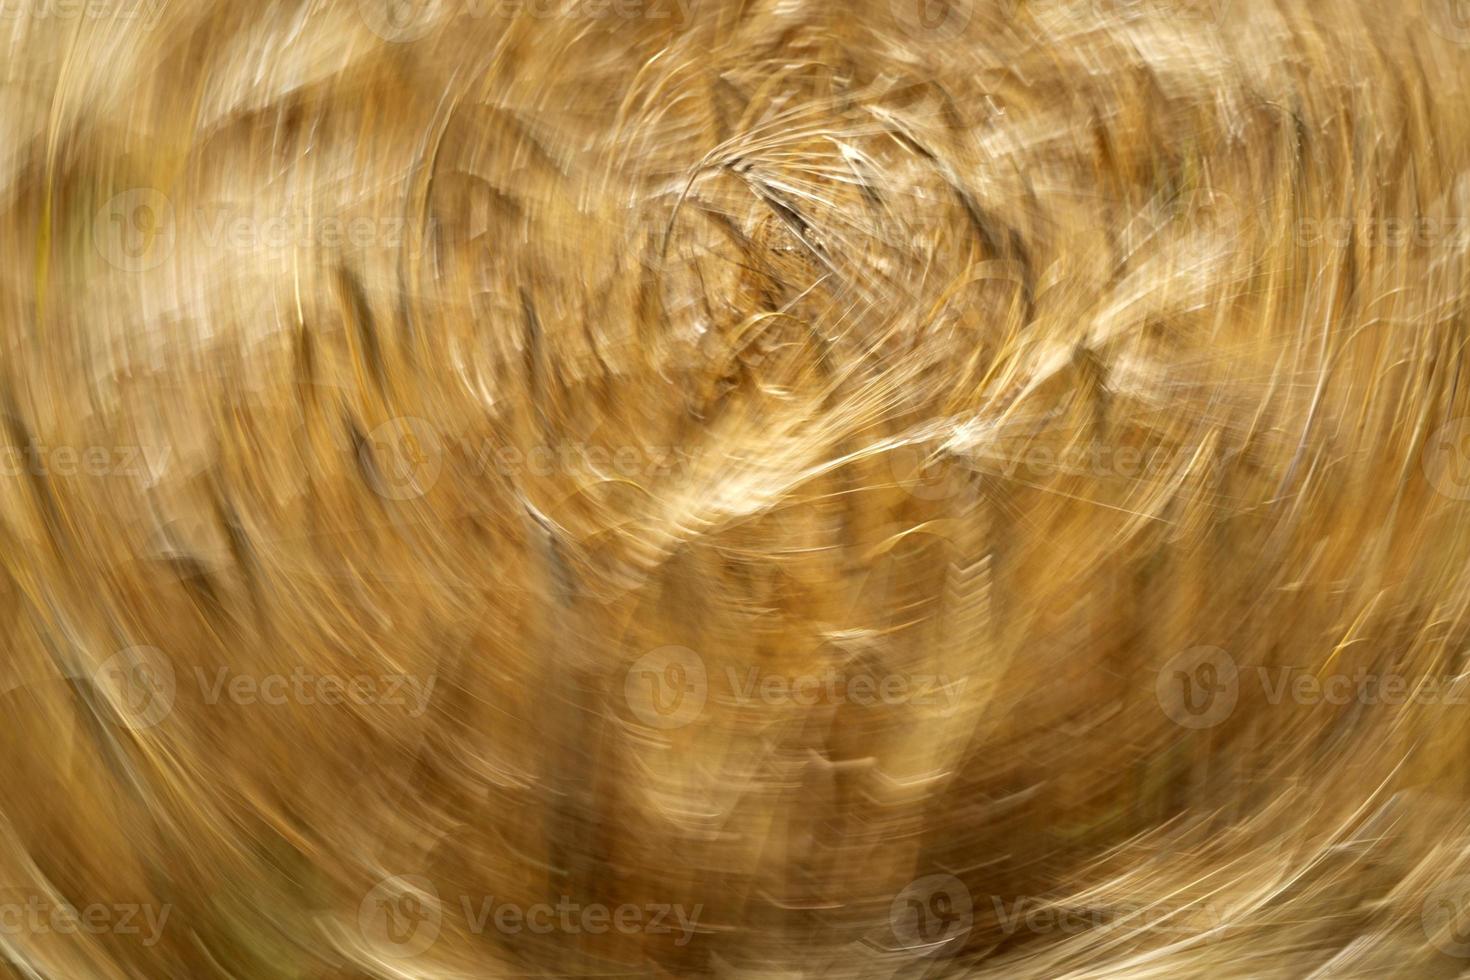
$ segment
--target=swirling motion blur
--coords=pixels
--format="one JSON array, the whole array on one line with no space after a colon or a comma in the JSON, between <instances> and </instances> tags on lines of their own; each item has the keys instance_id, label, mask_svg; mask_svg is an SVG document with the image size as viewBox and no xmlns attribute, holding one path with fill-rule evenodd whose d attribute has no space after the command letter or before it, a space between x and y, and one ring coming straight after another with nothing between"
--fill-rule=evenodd
<instances>
[{"instance_id":1,"label":"swirling motion blur","mask_svg":"<svg viewBox=\"0 0 1470 980\"><path fill-rule=\"evenodd\" d=\"M4 746L0 758L0 950L11 976L35 977L1450 977L1470 966L1470 621L1470 313L1470 26L1448 0L458 0L7 0L0 9L0 596Z\"/></svg>"}]
</instances>

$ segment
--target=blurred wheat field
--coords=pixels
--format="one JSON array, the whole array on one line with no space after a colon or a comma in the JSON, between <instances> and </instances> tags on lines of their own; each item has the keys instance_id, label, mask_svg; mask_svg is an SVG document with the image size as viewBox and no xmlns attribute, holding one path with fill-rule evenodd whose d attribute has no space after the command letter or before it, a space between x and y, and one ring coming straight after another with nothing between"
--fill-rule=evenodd
<instances>
[{"instance_id":1,"label":"blurred wheat field","mask_svg":"<svg viewBox=\"0 0 1470 980\"><path fill-rule=\"evenodd\" d=\"M1470 974L1470 393L1461 376L1470 334L1470 17L1449 0L366 0L0 0L0 947L8 976L36 978L731 978L1431 978Z\"/></svg>"}]
</instances>

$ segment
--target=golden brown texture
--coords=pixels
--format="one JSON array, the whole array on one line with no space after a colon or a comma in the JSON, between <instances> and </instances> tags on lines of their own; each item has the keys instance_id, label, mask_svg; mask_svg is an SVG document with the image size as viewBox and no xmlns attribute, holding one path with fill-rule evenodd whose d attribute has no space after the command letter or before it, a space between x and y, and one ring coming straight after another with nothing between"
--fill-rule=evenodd
<instances>
[{"instance_id":1,"label":"golden brown texture","mask_svg":"<svg viewBox=\"0 0 1470 980\"><path fill-rule=\"evenodd\" d=\"M414 2L0 1L0 718L0 958L23 977L997 977L1452 977L1470 967L1470 623L1470 396L1461 376L1470 324L1470 25L1450 0L827 0L421 0Z\"/></svg>"}]
</instances>

